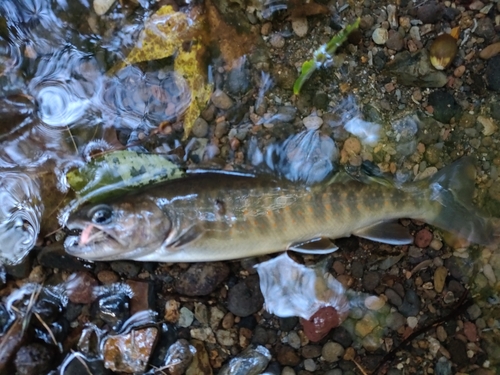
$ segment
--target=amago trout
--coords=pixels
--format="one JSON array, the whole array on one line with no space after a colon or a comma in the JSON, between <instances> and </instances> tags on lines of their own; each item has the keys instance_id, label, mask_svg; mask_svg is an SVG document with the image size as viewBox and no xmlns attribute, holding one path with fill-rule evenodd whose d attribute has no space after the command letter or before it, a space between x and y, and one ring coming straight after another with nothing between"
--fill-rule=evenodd
<instances>
[{"instance_id":1,"label":"amago trout","mask_svg":"<svg viewBox=\"0 0 500 375\"><path fill-rule=\"evenodd\" d=\"M178 262L196 262L237 259L287 250L315 253L327 253L337 249L331 239L354 235L390 244L407 244L412 242L412 238L406 229L393 221L399 218L418 219L464 237L474 243L489 244L496 242L496 235L492 221L475 212L471 200L474 189L475 169L471 159L466 157L443 169L429 179L410 183L397 187L387 183L361 182L353 179L340 183L324 183L308 187L281 180L217 173L202 173L152 186L108 203L84 206L68 217L67 228L82 231L80 235L67 237L65 244L67 252L75 256L91 260L131 259L141 261Z\"/></svg>"}]
</instances>

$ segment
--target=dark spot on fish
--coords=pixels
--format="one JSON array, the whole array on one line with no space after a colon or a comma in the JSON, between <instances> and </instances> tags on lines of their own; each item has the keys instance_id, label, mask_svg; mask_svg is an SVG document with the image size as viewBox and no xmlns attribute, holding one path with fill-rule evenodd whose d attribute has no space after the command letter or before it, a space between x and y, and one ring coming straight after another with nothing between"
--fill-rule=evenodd
<instances>
[{"instance_id":1,"label":"dark spot on fish","mask_svg":"<svg viewBox=\"0 0 500 375\"><path fill-rule=\"evenodd\" d=\"M145 166L141 166L141 168L139 169L137 169L134 167L131 168L130 173L132 177L136 177L145 174L146 172Z\"/></svg>"}]
</instances>

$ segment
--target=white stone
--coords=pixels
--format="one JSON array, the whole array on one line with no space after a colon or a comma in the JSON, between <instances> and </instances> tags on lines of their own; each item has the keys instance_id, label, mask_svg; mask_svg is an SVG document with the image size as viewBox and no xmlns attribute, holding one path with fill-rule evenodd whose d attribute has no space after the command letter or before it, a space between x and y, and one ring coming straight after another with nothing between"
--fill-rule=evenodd
<instances>
[{"instance_id":1,"label":"white stone","mask_svg":"<svg viewBox=\"0 0 500 375\"><path fill-rule=\"evenodd\" d=\"M307 18L303 17L299 17L301 18L295 18L292 22L292 28L295 34L299 37L303 37L307 35L308 29L308 25Z\"/></svg>"},{"instance_id":2,"label":"white stone","mask_svg":"<svg viewBox=\"0 0 500 375\"><path fill-rule=\"evenodd\" d=\"M93 5L94 10L97 15L101 16L105 14L111 7L115 2L115 0L94 0Z\"/></svg>"},{"instance_id":3,"label":"white stone","mask_svg":"<svg viewBox=\"0 0 500 375\"><path fill-rule=\"evenodd\" d=\"M373 41L377 44L380 45L384 45L388 39L388 32L386 29L382 28L376 28L373 33L372 36Z\"/></svg>"}]
</instances>

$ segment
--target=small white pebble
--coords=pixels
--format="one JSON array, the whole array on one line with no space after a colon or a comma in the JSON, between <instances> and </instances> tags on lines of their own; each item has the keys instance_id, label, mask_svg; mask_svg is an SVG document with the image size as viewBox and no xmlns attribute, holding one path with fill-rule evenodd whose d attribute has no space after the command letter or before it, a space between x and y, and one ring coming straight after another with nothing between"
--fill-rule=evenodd
<instances>
[{"instance_id":1,"label":"small white pebble","mask_svg":"<svg viewBox=\"0 0 500 375\"><path fill-rule=\"evenodd\" d=\"M315 130L320 128L323 123L323 119L321 117L313 115L311 115L304 118L303 121L304 126L309 130Z\"/></svg>"},{"instance_id":2,"label":"small white pebble","mask_svg":"<svg viewBox=\"0 0 500 375\"><path fill-rule=\"evenodd\" d=\"M418 325L418 318L411 316L407 318L407 323L409 327L409 328L413 329L414 328Z\"/></svg>"}]
</instances>

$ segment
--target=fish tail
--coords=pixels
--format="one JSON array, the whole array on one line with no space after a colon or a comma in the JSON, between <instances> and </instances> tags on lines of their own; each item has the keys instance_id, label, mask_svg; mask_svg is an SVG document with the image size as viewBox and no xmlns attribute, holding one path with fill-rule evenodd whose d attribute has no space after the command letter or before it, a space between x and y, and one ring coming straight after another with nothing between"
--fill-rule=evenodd
<instances>
[{"instance_id":1,"label":"fish tail","mask_svg":"<svg viewBox=\"0 0 500 375\"><path fill-rule=\"evenodd\" d=\"M492 219L479 212L478 208L474 207L472 200L475 187L475 175L476 175L474 163L472 157L463 157L449 166L444 168L431 177L429 185L431 193L430 196L431 201L436 201L440 203L440 208L438 214L432 219L428 220L429 223L466 239L471 242L483 245L492 245L500 242L500 226Z\"/></svg>"}]
</instances>

